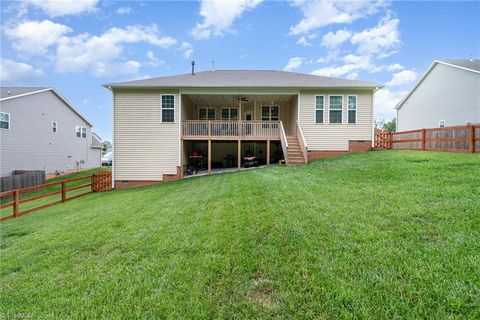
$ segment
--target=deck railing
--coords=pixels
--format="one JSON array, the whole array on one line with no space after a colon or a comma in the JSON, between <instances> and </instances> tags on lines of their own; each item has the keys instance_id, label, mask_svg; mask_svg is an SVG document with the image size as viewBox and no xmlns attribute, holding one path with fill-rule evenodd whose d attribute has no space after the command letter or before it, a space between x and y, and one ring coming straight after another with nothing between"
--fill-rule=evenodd
<instances>
[{"instance_id":1,"label":"deck railing","mask_svg":"<svg viewBox=\"0 0 480 320\"><path fill-rule=\"evenodd\" d=\"M308 164L308 147L307 143L300 126L298 120L296 123L296 132L297 138L299 142L300 147L306 164L307 162Z\"/></svg>"},{"instance_id":2,"label":"deck railing","mask_svg":"<svg viewBox=\"0 0 480 320\"><path fill-rule=\"evenodd\" d=\"M264 140L271 139L280 139L280 121L248 121L244 120L236 121L210 120L186 120L182 122L182 137L196 139L202 138L207 139L260 139Z\"/></svg>"},{"instance_id":3,"label":"deck railing","mask_svg":"<svg viewBox=\"0 0 480 320\"><path fill-rule=\"evenodd\" d=\"M283 153L285 162L288 164L288 143L285 131L283 125L282 121L280 121L280 139Z\"/></svg>"}]
</instances>

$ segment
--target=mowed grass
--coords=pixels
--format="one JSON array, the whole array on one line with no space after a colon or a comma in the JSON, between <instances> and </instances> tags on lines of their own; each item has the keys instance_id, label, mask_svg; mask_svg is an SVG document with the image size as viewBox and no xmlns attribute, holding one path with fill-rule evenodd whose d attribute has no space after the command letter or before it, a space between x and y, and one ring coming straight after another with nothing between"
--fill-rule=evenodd
<instances>
[{"instance_id":1,"label":"mowed grass","mask_svg":"<svg viewBox=\"0 0 480 320\"><path fill-rule=\"evenodd\" d=\"M1 313L6 318L30 317L35 319L56 318L140 318L145 319L220 318L300 318L431 319L480 318L480 155L399 151L383 151L318 160L305 166L269 168L195 178L154 186L95 194L1 223Z\"/></svg>"}]
</instances>

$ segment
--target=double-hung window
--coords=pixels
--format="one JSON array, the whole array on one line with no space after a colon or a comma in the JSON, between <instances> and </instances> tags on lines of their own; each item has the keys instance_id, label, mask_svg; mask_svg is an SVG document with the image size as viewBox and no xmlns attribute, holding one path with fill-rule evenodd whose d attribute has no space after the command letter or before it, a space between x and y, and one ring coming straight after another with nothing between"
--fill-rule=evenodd
<instances>
[{"instance_id":1,"label":"double-hung window","mask_svg":"<svg viewBox=\"0 0 480 320\"><path fill-rule=\"evenodd\" d=\"M315 123L324 123L324 96L317 96L319 95L315 96Z\"/></svg>"},{"instance_id":2,"label":"double-hung window","mask_svg":"<svg viewBox=\"0 0 480 320\"><path fill-rule=\"evenodd\" d=\"M52 132L55 133L57 132L57 123L56 121L52 121L51 124Z\"/></svg>"},{"instance_id":3,"label":"double-hung window","mask_svg":"<svg viewBox=\"0 0 480 320\"><path fill-rule=\"evenodd\" d=\"M348 123L350 124L354 124L358 121L356 119L357 117L357 96L348 96Z\"/></svg>"},{"instance_id":4,"label":"double-hung window","mask_svg":"<svg viewBox=\"0 0 480 320\"><path fill-rule=\"evenodd\" d=\"M76 136L79 137L86 138L86 127L82 126L76 126Z\"/></svg>"},{"instance_id":5,"label":"double-hung window","mask_svg":"<svg viewBox=\"0 0 480 320\"><path fill-rule=\"evenodd\" d=\"M3 129L9 130L10 128L10 113L0 112L0 128Z\"/></svg>"},{"instance_id":6,"label":"double-hung window","mask_svg":"<svg viewBox=\"0 0 480 320\"><path fill-rule=\"evenodd\" d=\"M238 118L238 109L236 108L222 108L221 112L221 116L222 120L237 120Z\"/></svg>"},{"instance_id":7,"label":"double-hung window","mask_svg":"<svg viewBox=\"0 0 480 320\"><path fill-rule=\"evenodd\" d=\"M343 100L343 96L329 96L329 123L342 123L342 118Z\"/></svg>"},{"instance_id":8,"label":"double-hung window","mask_svg":"<svg viewBox=\"0 0 480 320\"><path fill-rule=\"evenodd\" d=\"M162 94L161 97L161 121L164 122L169 123L173 123L174 121L174 112L175 114L174 105L174 100L175 98L173 94Z\"/></svg>"},{"instance_id":9,"label":"double-hung window","mask_svg":"<svg viewBox=\"0 0 480 320\"><path fill-rule=\"evenodd\" d=\"M262 121L278 121L279 119L279 106L262 106L262 111L261 115Z\"/></svg>"},{"instance_id":10,"label":"double-hung window","mask_svg":"<svg viewBox=\"0 0 480 320\"><path fill-rule=\"evenodd\" d=\"M215 120L216 116L215 113L215 108L199 108L199 120Z\"/></svg>"}]
</instances>

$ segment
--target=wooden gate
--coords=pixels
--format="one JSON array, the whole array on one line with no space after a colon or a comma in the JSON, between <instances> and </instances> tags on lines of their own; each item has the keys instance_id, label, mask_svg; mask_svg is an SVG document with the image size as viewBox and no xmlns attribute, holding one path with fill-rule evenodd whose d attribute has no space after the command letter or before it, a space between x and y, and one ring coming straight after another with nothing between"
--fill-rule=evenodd
<instances>
[{"instance_id":1,"label":"wooden gate","mask_svg":"<svg viewBox=\"0 0 480 320\"><path fill-rule=\"evenodd\" d=\"M110 171L99 171L95 173L94 173L92 178L92 190L95 192L108 191L112 190L112 175Z\"/></svg>"},{"instance_id":2,"label":"wooden gate","mask_svg":"<svg viewBox=\"0 0 480 320\"><path fill-rule=\"evenodd\" d=\"M387 150L392 148L392 134L390 131L386 130L379 129L375 129L374 144L374 149L377 150Z\"/></svg>"}]
</instances>

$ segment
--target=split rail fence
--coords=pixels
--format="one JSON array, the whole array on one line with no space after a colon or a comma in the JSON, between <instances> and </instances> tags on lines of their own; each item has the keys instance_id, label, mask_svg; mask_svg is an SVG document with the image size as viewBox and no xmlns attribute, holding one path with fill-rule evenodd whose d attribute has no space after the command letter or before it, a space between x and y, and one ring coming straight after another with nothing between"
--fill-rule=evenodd
<instances>
[{"instance_id":1,"label":"split rail fence","mask_svg":"<svg viewBox=\"0 0 480 320\"><path fill-rule=\"evenodd\" d=\"M0 217L0 222L23 215L28 213L55 205L95 192L108 191L112 189L112 176L110 171L99 171L92 175L81 177L35 186L7 191L0 193L0 208L2 213L9 209L10 214L5 216ZM28 203L29 207L22 210L21 207ZM41 200L39 204L35 205L30 203ZM76 181L76 185L70 185ZM11 201L4 203L5 201L11 199ZM71 191L76 191L73 195ZM80 180L82 183L78 184ZM51 198L57 196L53 199Z\"/></svg>"},{"instance_id":2,"label":"split rail fence","mask_svg":"<svg viewBox=\"0 0 480 320\"><path fill-rule=\"evenodd\" d=\"M480 153L480 124L475 125L457 126L438 128L433 128L413 130L397 132L391 132L379 129L375 130L375 150L386 150L390 149L407 150L415 150L438 151L449 152L472 153Z\"/></svg>"}]
</instances>

